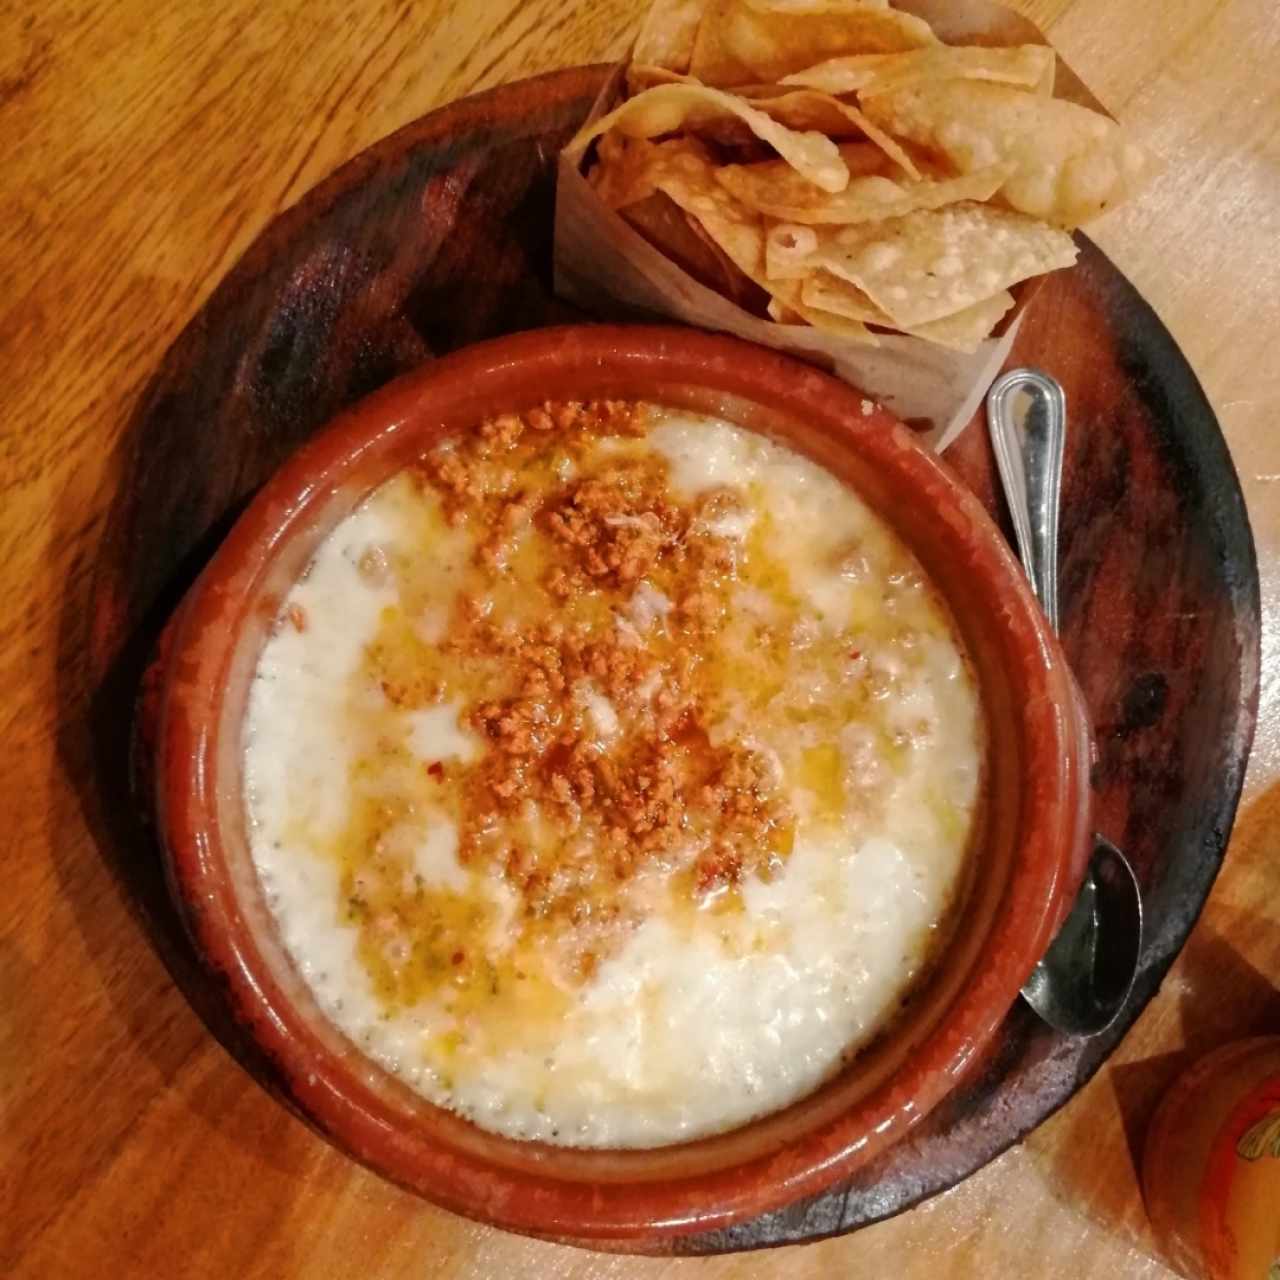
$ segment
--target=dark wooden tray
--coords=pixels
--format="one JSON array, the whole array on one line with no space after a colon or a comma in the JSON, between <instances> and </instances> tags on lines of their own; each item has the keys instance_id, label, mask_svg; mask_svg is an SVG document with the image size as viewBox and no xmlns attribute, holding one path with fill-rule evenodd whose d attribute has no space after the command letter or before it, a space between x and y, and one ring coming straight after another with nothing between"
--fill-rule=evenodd
<instances>
[{"instance_id":1,"label":"dark wooden tray","mask_svg":"<svg viewBox=\"0 0 1280 1280\"><path fill-rule=\"evenodd\" d=\"M249 496L285 456L342 408L422 360L486 336L578 317L550 295L554 155L584 116L608 68L569 69L453 104L403 129L351 162L267 229L170 350L133 421L98 578L90 641L99 690L93 713L105 823L100 842L181 986L224 1043L261 1076L262 1066L229 1026L216 991L196 963L166 896L161 861L138 806L129 802L129 714L161 622ZM1058 1108L1090 1078L1146 1004L1195 923L1226 848L1255 722L1259 663L1259 596L1254 547L1236 475L1211 408L1169 333L1112 264L1087 241L1077 268L1051 278L1028 316L1010 362L1044 365L1067 387L1071 419L1063 514L1063 636L1097 726L1097 826L1127 850L1144 882L1149 924L1137 986L1121 1019L1104 1037L1077 1041L1054 1034L1019 1003L1009 1014L998 1050L977 1075L909 1138L845 1186L736 1228L674 1241L676 1253L710 1253L801 1241L846 1232L906 1208L974 1172ZM946 457L994 510L993 469L984 431L972 428Z\"/></svg>"}]
</instances>

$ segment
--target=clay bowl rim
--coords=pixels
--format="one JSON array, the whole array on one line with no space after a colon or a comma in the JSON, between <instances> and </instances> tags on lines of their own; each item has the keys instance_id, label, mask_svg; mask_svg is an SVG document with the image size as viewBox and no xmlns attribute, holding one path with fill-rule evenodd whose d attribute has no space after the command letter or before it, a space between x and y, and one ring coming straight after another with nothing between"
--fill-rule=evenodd
<instances>
[{"instance_id":1,"label":"clay bowl rim","mask_svg":"<svg viewBox=\"0 0 1280 1280\"><path fill-rule=\"evenodd\" d=\"M173 895L203 962L220 979L233 1014L271 1063L272 1081L318 1130L355 1159L445 1208L510 1229L581 1242L656 1238L728 1226L824 1189L892 1144L934 1107L980 1059L1063 915L1083 871L1089 830L1088 727L1067 664L1000 533L976 498L903 425L856 390L787 356L728 337L663 326L567 326L518 334L468 347L409 373L342 414L282 466L245 510L178 610L163 659L155 777L158 823ZM929 567L925 536L963 548L966 585L1006 644L1008 669L979 679L984 699L1000 696L1021 772L993 810L1005 828L1007 882L986 912L987 933L971 948L963 975L916 1040L892 1040L888 1067L850 1103L841 1101L840 1075L806 1100L723 1135L651 1151L583 1152L492 1135L428 1102L363 1056L325 1019L286 959L257 895L242 831L223 837L240 804L235 669L251 669L280 595L267 587L295 547L311 547L368 490L440 437L476 425L484 415L573 394L614 395L683 403L776 435L823 463L862 467L861 493L895 525ZM311 554L308 549L282 577L284 590ZM938 577L954 610L962 588Z\"/></svg>"}]
</instances>

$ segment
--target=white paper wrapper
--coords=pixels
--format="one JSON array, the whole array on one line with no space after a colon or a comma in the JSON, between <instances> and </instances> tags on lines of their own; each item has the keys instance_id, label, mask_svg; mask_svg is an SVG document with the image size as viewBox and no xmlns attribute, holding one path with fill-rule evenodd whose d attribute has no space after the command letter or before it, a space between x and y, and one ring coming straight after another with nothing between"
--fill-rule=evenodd
<instances>
[{"instance_id":1,"label":"white paper wrapper","mask_svg":"<svg viewBox=\"0 0 1280 1280\"><path fill-rule=\"evenodd\" d=\"M581 172L582 153L564 152L559 161L554 252L555 292L590 313L610 318L674 320L700 328L725 332L793 354L823 367L878 400L904 421L921 426L926 442L941 452L967 425L1008 356L1023 314L1037 291L1034 280L1014 291L1018 302L997 333L971 354L959 353L918 338L881 334L874 349L807 326L781 325L755 317L687 275L600 200ZM895 7L926 19L945 42L996 45L1049 43L1034 24L991 0L898 0ZM1059 57L1056 95L1099 110L1099 104ZM625 67L620 65L603 89L588 120L598 119L621 100Z\"/></svg>"}]
</instances>

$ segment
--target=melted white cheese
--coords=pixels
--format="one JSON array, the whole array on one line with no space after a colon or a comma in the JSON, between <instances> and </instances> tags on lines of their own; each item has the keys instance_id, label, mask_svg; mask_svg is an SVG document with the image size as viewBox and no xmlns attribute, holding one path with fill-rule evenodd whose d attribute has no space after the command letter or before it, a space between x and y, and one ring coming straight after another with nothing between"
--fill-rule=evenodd
<instances>
[{"instance_id":1,"label":"melted white cheese","mask_svg":"<svg viewBox=\"0 0 1280 1280\"><path fill-rule=\"evenodd\" d=\"M350 772L367 746L359 726L358 667L395 593L357 568L363 552L375 545L389 556L414 553L420 533L408 485L392 481L337 527L288 599L305 610L305 631L285 626L267 643L251 693L245 732L246 796L254 861L286 946L329 1017L374 1059L432 1098L499 1132L586 1146L648 1147L722 1131L803 1097L887 1024L927 960L960 878L980 773L981 731L976 693L949 635L921 635L910 655L869 639L858 668L884 681L888 720L916 738L891 762L865 725L849 724L834 744L848 783L876 799L856 819L803 825L791 855L771 882L746 881L740 912L650 917L602 964L549 1035L514 1044L469 1074L454 1076L424 1048L452 1026L429 1004L387 1015L357 954L356 931L344 917L334 845L349 818ZM766 514L778 557L790 567L790 589L812 613L812 636L877 617L899 586L881 581L872 567L892 537L860 501L820 468L745 431L708 420L671 416L648 437L671 461L673 488L686 495L726 485L755 496L726 526L725 535L745 539ZM487 896L498 913L489 943L498 947L516 906L509 888L459 863L455 825L438 812L393 831L408 872L427 884ZM479 747L449 704L406 716L406 739L417 762L471 759ZM769 594L746 585L730 630L775 607ZM451 535L439 541L442 580L469 555L469 544ZM613 707L593 692L590 713L603 742L618 730ZM727 709L723 733L748 734L758 728L747 705ZM762 739L758 746L782 770L798 743ZM662 615L662 601L645 599L637 631ZM817 675L797 696L820 702L829 692ZM835 554L852 543L863 553L861 566ZM797 791L798 811L814 802Z\"/></svg>"}]
</instances>

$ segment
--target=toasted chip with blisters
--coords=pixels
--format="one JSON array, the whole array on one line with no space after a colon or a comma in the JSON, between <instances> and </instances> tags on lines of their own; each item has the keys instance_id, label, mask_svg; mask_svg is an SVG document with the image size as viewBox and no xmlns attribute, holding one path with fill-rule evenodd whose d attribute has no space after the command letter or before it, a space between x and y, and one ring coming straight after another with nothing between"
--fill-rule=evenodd
<instances>
[{"instance_id":1,"label":"toasted chip with blisters","mask_svg":"<svg viewBox=\"0 0 1280 1280\"><path fill-rule=\"evenodd\" d=\"M725 184L731 191L738 180L762 196L766 191L785 201L802 205L829 195L799 175L789 165L774 159L718 167L717 173L721 175L731 172L750 171L751 178L732 178ZM852 181L869 176L890 174L896 171L881 149L868 142L842 142L838 148Z\"/></svg>"},{"instance_id":2,"label":"toasted chip with blisters","mask_svg":"<svg viewBox=\"0 0 1280 1280\"><path fill-rule=\"evenodd\" d=\"M872 346L880 345L874 334L859 320L837 313L806 305L801 298L798 285L789 284L780 287L780 291L788 298L789 302L778 296L771 298L767 310L769 315L776 323L805 326L832 333L863 345Z\"/></svg>"},{"instance_id":3,"label":"toasted chip with blisters","mask_svg":"<svg viewBox=\"0 0 1280 1280\"><path fill-rule=\"evenodd\" d=\"M628 67L627 80L629 95L634 96L656 85L675 83L687 83L694 84L701 83L686 74L660 65L634 62Z\"/></svg>"},{"instance_id":4,"label":"toasted chip with blisters","mask_svg":"<svg viewBox=\"0 0 1280 1280\"><path fill-rule=\"evenodd\" d=\"M654 191L645 198L620 210L621 216L651 244L693 278L748 310L758 311L766 295L757 284L744 274L698 222L690 217L662 191Z\"/></svg>"},{"instance_id":5,"label":"toasted chip with blisters","mask_svg":"<svg viewBox=\"0 0 1280 1280\"><path fill-rule=\"evenodd\" d=\"M936 44L936 38L925 21L893 9L870 6L853 0L814 0L806 5L767 3L763 0L713 0L699 28L689 71L706 84L730 87L741 84L768 82L839 55L894 52Z\"/></svg>"},{"instance_id":6,"label":"toasted chip with blisters","mask_svg":"<svg viewBox=\"0 0 1280 1280\"><path fill-rule=\"evenodd\" d=\"M797 314L813 328L832 333L859 344L869 346L880 346L879 342L873 333L863 324L855 320L818 309L802 305L797 308Z\"/></svg>"},{"instance_id":7,"label":"toasted chip with blisters","mask_svg":"<svg viewBox=\"0 0 1280 1280\"><path fill-rule=\"evenodd\" d=\"M903 147L852 104L843 102L833 96L810 90L794 90L777 97L751 99L751 105L792 130L817 130L832 138L867 137L906 173L914 178L921 176L912 158Z\"/></svg>"},{"instance_id":8,"label":"toasted chip with blisters","mask_svg":"<svg viewBox=\"0 0 1280 1280\"><path fill-rule=\"evenodd\" d=\"M888 328L893 328L891 319L856 286L820 268L812 271L801 280L800 291L801 301L806 305L867 324L873 324Z\"/></svg>"},{"instance_id":9,"label":"toasted chip with blisters","mask_svg":"<svg viewBox=\"0 0 1280 1280\"><path fill-rule=\"evenodd\" d=\"M610 130L598 142L600 161L589 179L602 200L612 208L621 208L648 198L656 191L656 179L660 173L677 163L680 157L692 154L702 163L710 164L710 153L700 140L688 134L657 143L641 138L631 138Z\"/></svg>"},{"instance_id":10,"label":"toasted chip with blisters","mask_svg":"<svg viewBox=\"0 0 1280 1280\"><path fill-rule=\"evenodd\" d=\"M964 310L931 322L903 329L907 335L923 338L946 347L968 353L976 351L980 344L991 335L996 326L1015 305L1013 294L1003 291Z\"/></svg>"},{"instance_id":11,"label":"toasted chip with blisters","mask_svg":"<svg viewBox=\"0 0 1280 1280\"><path fill-rule=\"evenodd\" d=\"M1000 188L1009 171L998 168L950 179L924 179L915 183L883 174L857 174L850 165L851 180L843 192L827 193L800 178L791 167L774 160L755 164L726 166L717 170L717 179L738 199L767 216L789 222L842 225L898 217L920 209L933 209L964 201L986 201Z\"/></svg>"},{"instance_id":12,"label":"toasted chip with blisters","mask_svg":"<svg viewBox=\"0 0 1280 1280\"><path fill-rule=\"evenodd\" d=\"M1078 253L1070 235L1022 215L975 203L964 203L879 222L842 227L818 227L777 224L767 234L769 249L777 248L790 273L822 267L856 285L900 327L912 328L971 307L1022 280L1073 264ZM767 267L771 274L775 265L766 257Z\"/></svg>"},{"instance_id":13,"label":"toasted chip with blisters","mask_svg":"<svg viewBox=\"0 0 1280 1280\"><path fill-rule=\"evenodd\" d=\"M1105 116L1071 102L1028 94L1010 86L963 80L948 80L867 98L865 113L894 135L941 154L962 173L1004 164L1010 166L1010 176L1001 187L1001 197L1014 209L1066 227L1076 227L1132 193L1142 181L1148 165L1143 150L1125 141L1119 126Z\"/></svg>"},{"instance_id":14,"label":"toasted chip with blisters","mask_svg":"<svg viewBox=\"0 0 1280 1280\"><path fill-rule=\"evenodd\" d=\"M763 111L730 94L701 85L681 82L659 85L623 102L619 107L583 129L569 145L569 149L580 153L597 137L613 129L630 137L651 138L684 130L696 130L702 123L735 117L745 123L752 133L773 147L779 155L817 185L828 191L841 191L848 182L848 172L833 141L819 132L790 130Z\"/></svg>"},{"instance_id":15,"label":"toasted chip with blisters","mask_svg":"<svg viewBox=\"0 0 1280 1280\"><path fill-rule=\"evenodd\" d=\"M935 46L893 54L856 55L833 59L783 77L782 83L808 87L834 94L856 93L864 97L949 79L969 79L1005 83L1046 95L1052 95L1057 57L1049 46L1031 44L1006 48Z\"/></svg>"},{"instance_id":16,"label":"toasted chip with blisters","mask_svg":"<svg viewBox=\"0 0 1280 1280\"><path fill-rule=\"evenodd\" d=\"M659 188L698 223L744 274L768 292L775 300L803 318L809 318L801 297L799 283L770 281L764 273L764 221L736 200L715 181L712 166L694 156L689 156L662 174L658 181ZM831 316L826 325L830 329L838 325L841 335L873 346L876 340L861 324Z\"/></svg>"},{"instance_id":17,"label":"toasted chip with blisters","mask_svg":"<svg viewBox=\"0 0 1280 1280\"><path fill-rule=\"evenodd\" d=\"M644 198L654 190L651 180L653 164L652 154L657 145L644 139L633 139L610 131L599 139L597 155L598 162L589 175L589 181L602 201L611 208L619 208Z\"/></svg>"},{"instance_id":18,"label":"toasted chip with blisters","mask_svg":"<svg viewBox=\"0 0 1280 1280\"><path fill-rule=\"evenodd\" d=\"M999 322L1016 303L1011 293L1003 291L955 314L902 331L960 351L972 352L989 336ZM820 269L804 279L801 288L801 300L805 305L827 313L839 314L862 323L894 328L892 320L853 284L824 270Z\"/></svg>"},{"instance_id":19,"label":"toasted chip with blisters","mask_svg":"<svg viewBox=\"0 0 1280 1280\"><path fill-rule=\"evenodd\" d=\"M767 229L765 245L765 275L771 281L802 280L822 266L821 243L817 232L813 227L797 224L777 223Z\"/></svg>"},{"instance_id":20,"label":"toasted chip with blisters","mask_svg":"<svg viewBox=\"0 0 1280 1280\"><path fill-rule=\"evenodd\" d=\"M711 237L743 272L753 279L763 279L764 222L758 215L740 204L714 180L712 166L692 157L659 176L658 187L688 214L699 222Z\"/></svg>"}]
</instances>

